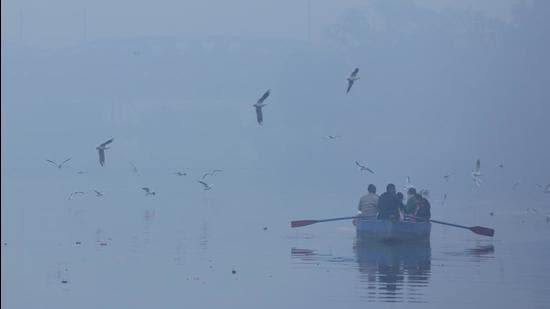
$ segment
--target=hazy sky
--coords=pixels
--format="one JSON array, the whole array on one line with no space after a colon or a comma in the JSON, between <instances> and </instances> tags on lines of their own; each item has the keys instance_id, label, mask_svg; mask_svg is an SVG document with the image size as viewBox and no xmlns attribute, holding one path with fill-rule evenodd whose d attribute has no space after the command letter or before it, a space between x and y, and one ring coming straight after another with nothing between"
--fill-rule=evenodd
<instances>
[{"instance_id":1,"label":"hazy sky","mask_svg":"<svg viewBox=\"0 0 550 309\"><path fill-rule=\"evenodd\" d=\"M203 1L178 1L172 0L150 1L82 1L56 0L48 1L28 0L2 1L2 39L21 41L31 46L43 48L54 48L73 45L81 42L86 32L88 39L158 35L230 35L308 39L308 0L292 1L258 1L246 0L224 1L215 0ZM346 11L350 9L369 6L369 1L354 0L337 1L317 0L311 1L311 40L321 39L326 28L332 24ZM468 0L459 1L443 0L415 0L418 4L438 10L449 7L462 8L470 8L482 11L489 16L505 19L509 17L511 9L518 0L486 0L482 1Z\"/></svg>"}]
</instances>

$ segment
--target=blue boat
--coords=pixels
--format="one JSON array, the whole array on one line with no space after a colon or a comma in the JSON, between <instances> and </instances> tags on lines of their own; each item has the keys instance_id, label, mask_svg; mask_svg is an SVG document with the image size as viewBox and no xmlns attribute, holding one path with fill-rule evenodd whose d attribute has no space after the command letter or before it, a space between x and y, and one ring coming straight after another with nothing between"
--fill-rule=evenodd
<instances>
[{"instance_id":1,"label":"blue boat","mask_svg":"<svg viewBox=\"0 0 550 309\"><path fill-rule=\"evenodd\" d=\"M427 222L394 221L377 220L367 219L359 219L356 223L356 229L358 238L377 240L386 242L415 241L430 240L431 223Z\"/></svg>"}]
</instances>

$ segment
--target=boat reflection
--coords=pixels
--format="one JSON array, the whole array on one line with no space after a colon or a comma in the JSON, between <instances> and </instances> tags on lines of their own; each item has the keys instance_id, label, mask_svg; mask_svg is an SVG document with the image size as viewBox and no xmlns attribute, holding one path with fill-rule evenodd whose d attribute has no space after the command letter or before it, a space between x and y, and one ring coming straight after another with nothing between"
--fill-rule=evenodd
<instances>
[{"instance_id":1,"label":"boat reflection","mask_svg":"<svg viewBox=\"0 0 550 309\"><path fill-rule=\"evenodd\" d=\"M423 302L423 289L428 286L431 273L431 250L429 241L400 243L385 243L356 239L354 247L359 273L360 288L362 292L366 292L367 301L386 302Z\"/></svg>"}]
</instances>

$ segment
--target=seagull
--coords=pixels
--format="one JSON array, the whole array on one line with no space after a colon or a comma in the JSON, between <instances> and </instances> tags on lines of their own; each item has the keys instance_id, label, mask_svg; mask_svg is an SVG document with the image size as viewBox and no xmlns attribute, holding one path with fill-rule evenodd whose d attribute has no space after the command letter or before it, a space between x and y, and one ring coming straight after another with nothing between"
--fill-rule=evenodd
<instances>
[{"instance_id":1,"label":"seagull","mask_svg":"<svg viewBox=\"0 0 550 309\"><path fill-rule=\"evenodd\" d=\"M455 173L453 171L452 173L448 173L443 176L443 178L444 178L446 182L448 182L450 177Z\"/></svg>"},{"instance_id":2,"label":"seagull","mask_svg":"<svg viewBox=\"0 0 550 309\"><path fill-rule=\"evenodd\" d=\"M132 163L134 162L130 162L130 163L132 166L133 171L134 175L137 175L138 174L138 170L137 167Z\"/></svg>"},{"instance_id":3,"label":"seagull","mask_svg":"<svg viewBox=\"0 0 550 309\"><path fill-rule=\"evenodd\" d=\"M542 191L545 193L550 193L550 184L548 184L545 186L539 185L541 184L536 184L536 186L544 190Z\"/></svg>"},{"instance_id":4,"label":"seagull","mask_svg":"<svg viewBox=\"0 0 550 309\"><path fill-rule=\"evenodd\" d=\"M102 167L105 163L105 150L108 149L107 145L113 142L114 138L111 138L111 139L103 143L96 147L97 151L98 149L99 158L99 162Z\"/></svg>"},{"instance_id":5,"label":"seagull","mask_svg":"<svg viewBox=\"0 0 550 309\"><path fill-rule=\"evenodd\" d=\"M71 200L72 200L73 196L80 194L82 195L86 193L85 192L79 191L74 191L76 192L72 192L69 196L68 199Z\"/></svg>"},{"instance_id":6,"label":"seagull","mask_svg":"<svg viewBox=\"0 0 550 309\"><path fill-rule=\"evenodd\" d=\"M87 171L79 171L76 173L80 175L88 173Z\"/></svg>"},{"instance_id":7,"label":"seagull","mask_svg":"<svg viewBox=\"0 0 550 309\"><path fill-rule=\"evenodd\" d=\"M51 160L47 159L45 160L50 163L51 163L57 167L59 169L61 169L65 163L71 160L73 158L69 158L62 162L63 163L58 164L55 162Z\"/></svg>"},{"instance_id":8,"label":"seagull","mask_svg":"<svg viewBox=\"0 0 550 309\"><path fill-rule=\"evenodd\" d=\"M502 164L498 164L497 167L500 168L504 168L504 165Z\"/></svg>"},{"instance_id":9,"label":"seagull","mask_svg":"<svg viewBox=\"0 0 550 309\"><path fill-rule=\"evenodd\" d=\"M221 172L222 172L222 170L216 169L214 170L210 171L212 172L207 172L204 174L203 175L201 178L201 179L205 179L208 176L213 176L216 174L214 173Z\"/></svg>"},{"instance_id":10,"label":"seagull","mask_svg":"<svg viewBox=\"0 0 550 309\"><path fill-rule=\"evenodd\" d=\"M172 174L179 176L186 176L187 174L187 173L179 171L175 172Z\"/></svg>"},{"instance_id":11,"label":"seagull","mask_svg":"<svg viewBox=\"0 0 550 309\"><path fill-rule=\"evenodd\" d=\"M409 175L408 177L407 175L406 180L404 187L404 190L407 191L410 189L408 188L414 188L414 187L411 182L410 179Z\"/></svg>"},{"instance_id":12,"label":"seagull","mask_svg":"<svg viewBox=\"0 0 550 309\"><path fill-rule=\"evenodd\" d=\"M472 172L471 174L472 178L477 186L480 187L482 183L481 175L482 177L482 175L480 171L480 159L477 159L475 168Z\"/></svg>"},{"instance_id":13,"label":"seagull","mask_svg":"<svg viewBox=\"0 0 550 309\"><path fill-rule=\"evenodd\" d=\"M360 171L368 171L373 174L375 174L375 172L369 168L363 165L362 165L357 161L355 161L355 163L359 168L360 166Z\"/></svg>"},{"instance_id":14,"label":"seagull","mask_svg":"<svg viewBox=\"0 0 550 309\"><path fill-rule=\"evenodd\" d=\"M442 207L445 203L447 198L447 194L445 193L443 197L443 199L441 203Z\"/></svg>"},{"instance_id":15,"label":"seagull","mask_svg":"<svg viewBox=\"0 0 550 309\"><path fill-rule=\"evenodd\" d=\"M255 107L257 119L258 124L262 125L263 121L263 116L262 109L266 104L262 103L269 97L270 93L270 89L268 89L257 102L257 103L252 106Z\"/></svg>"},{"instance_id":16,"label":"seagull","mask_svg":"<svg viewBox=\"0 0 550 309\"><path fill-rule=\"evenodd\" d=\"M198 180L200 181L197 182L200 183L203 185L204 189L204 190L208 190L212 189L212 186L203 181Z\"/></svg>"},{"instance_id":17,"label":"seagull","mask_svg":"<svg viewBox=\"0 0 550 309\"><path fill-rule=\"evenodd\" d=\"M153 195L157 194L153 191L151 191L151 189L147 187L142 187L142 190L146 191L145 192L145 196Z\"/></svg>"},{"instance_id":18,"label":"seagull","mask_svg":"<svg viewBox=\"0 0 550 309\"><path fill-rule=\"evenodd\" d=\"M104 195L99 191L94 189L93 191L95 192L96 196L96 197L100 197Z\"/></svg>"},{"instance_id":19,"label":"seagull","mask_svg":"<svg viewBox=\"0 0 550 309\"><path fill-rule=\"evenodd\" d=\"M329 135L325 138L330 139L336 139L342 137L339 135Z\"/></svg>"},{"instance_id":20,"label":"seagull","mask_svg":"<svg viewBox=\"0 0 550 309\"><path fill-rule=\"evenodd\" d=\"M353 72L351 74L347 79L348 83L348 87L346 91L346 93L350 93L349 92L353 85L355 81L359 79L357 76L359 69L360 68L355 68Z\"/></svg>"}]
</instances>

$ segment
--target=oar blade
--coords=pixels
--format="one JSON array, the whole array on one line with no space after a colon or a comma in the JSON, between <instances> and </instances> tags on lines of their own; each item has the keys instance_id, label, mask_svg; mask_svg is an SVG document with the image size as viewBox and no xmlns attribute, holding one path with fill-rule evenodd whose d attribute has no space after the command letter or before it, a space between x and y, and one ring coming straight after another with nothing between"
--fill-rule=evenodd
<instances>
[{"instance_id":1,"label":"oar blade","mask_svg":"<svg viewBox=\"0 0 550 309\"><path fill-rule=\"evenodd\" d=\"M299 220L295 221L291 221L291 226L292 228L305 226L317 223L319 221L317 220Z\"/></svg>"},{"instance_id":2,"label":"oar blade","mask_svg":"<svg viewBox=\"0 0 550 309\"><path fill-rule=\"evenodd\" d=\"M493 237L494 235L494 229L488 228L486 227L477 226L469 228L471 231L477 234L486 236Z\"/></svg>"}]
</instances>

